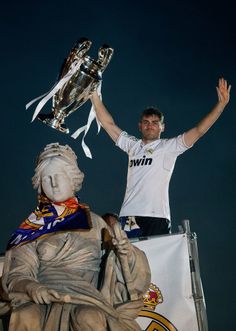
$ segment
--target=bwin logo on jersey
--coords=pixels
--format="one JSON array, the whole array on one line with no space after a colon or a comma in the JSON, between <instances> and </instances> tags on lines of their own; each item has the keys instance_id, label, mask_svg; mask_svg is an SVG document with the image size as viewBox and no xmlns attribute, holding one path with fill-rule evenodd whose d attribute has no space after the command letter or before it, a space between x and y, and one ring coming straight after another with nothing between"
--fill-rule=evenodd
<instances>
[{"instance_id":1,"label":"bwin logo on jersey","mask_svg":"<svg viewBox=\"0 0 236 331\"><path fill-rule=\"evenodd\" d=\"M145 154L142 158L138 159L134 159L130 160L130 162L129 167L136 166L138 166L151 165L153 160L152 158L146 158Z\"/></svg>"}]
</instances>

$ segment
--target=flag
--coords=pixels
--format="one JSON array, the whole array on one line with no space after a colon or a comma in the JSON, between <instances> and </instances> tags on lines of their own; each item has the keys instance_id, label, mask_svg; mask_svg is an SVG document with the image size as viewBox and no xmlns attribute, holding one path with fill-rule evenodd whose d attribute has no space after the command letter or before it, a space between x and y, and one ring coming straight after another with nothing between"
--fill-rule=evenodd
<instances>
[{"instance_id":1,"label":"flag","mask_svg":"<svg viewBox=\"0 0 236 331\"><path fill-rule=\"evenodd\" d=\"M198 327L196 311L192 293L191 276L188 248L188 239L186 234L174 234L176 235L159 236L154 238L133 243L133 244L146 253L151 269L151 283L149 289L144 297L145 308L141 311L137 320L143 331L193 331L198 331ZM142 270L140 270L140 277L142 277Z\"/></svg>"}]
</instances>

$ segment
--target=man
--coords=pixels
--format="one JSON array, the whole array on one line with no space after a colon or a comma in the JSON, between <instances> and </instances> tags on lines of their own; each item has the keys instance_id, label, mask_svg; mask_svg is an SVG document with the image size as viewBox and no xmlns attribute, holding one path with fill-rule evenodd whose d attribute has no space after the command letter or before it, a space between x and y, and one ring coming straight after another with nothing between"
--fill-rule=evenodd
<instances>
[{"instance_id":1,"label":"man","mask_svg":"<svg viewBox=\"0 0 236 331\"><path fill-rule=\"evenodd\" d=\"M132 225L137 228L136 222L141 229L141 235L146 236L151 235L166 234L170 232L170 213L168 191L169 183L174 167L177 156L192 146L199 138L203 136L219 117L230 99L230 91L231 87L224 78L220 78L217 89L218 101L214 108L193 128L173 139L160 139L161 134L164 130L163 114L159 110L152 108L145 110L140 118L139 129L142 135L142 140L130 136L116 125L112 117L108 112L96 92L92 95L91 100L94 106L98 119L103 127L116 144L129 155L129 161L126 191L120 214L124 229L128 227L132 229Z\"/></svg>"}]
</instances>

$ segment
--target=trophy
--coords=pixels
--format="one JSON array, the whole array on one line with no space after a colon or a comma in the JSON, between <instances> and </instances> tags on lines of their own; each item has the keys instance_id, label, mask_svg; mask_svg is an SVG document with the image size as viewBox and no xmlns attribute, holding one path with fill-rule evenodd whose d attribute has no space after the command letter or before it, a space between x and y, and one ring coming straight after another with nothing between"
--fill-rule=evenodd
<instances>
[{"instance_id":1,"label":"trophy","mask_svg":"<svg viewBox=\"0 0 236 331\"><path fill-rule=\"evenodd\" d=\"M90 49L92 42L86 38L82 38L74 46L65 60L60 71L59 78L55 85L50 92L40 97L33 100L27 104L26 108L30 107L32 103L41 98L41 100L35 110L32 121L37 118L51 127L64 133L69 133L69 130L64 123L66 118L84 104L101 83L102 79L102 75L107 66L110 61L113 54L113 49L106 45L101 46L98 51L98 58L96 61L86 54L89 49ZM52 97L52 109L51 113L45 114L39 114L44 104Z\"/></svg>"}]
</instances>

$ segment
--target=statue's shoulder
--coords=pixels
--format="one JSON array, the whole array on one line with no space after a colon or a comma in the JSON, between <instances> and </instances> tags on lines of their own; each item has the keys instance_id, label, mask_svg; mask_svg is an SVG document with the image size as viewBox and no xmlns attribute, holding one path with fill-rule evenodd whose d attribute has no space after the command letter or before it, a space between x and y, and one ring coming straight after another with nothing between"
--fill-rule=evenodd
<instances>
[{"instance_id":1,"label":"statue's shoulder","mask_svg":"<svg viewBox=\"0 0 236 331\"><path fill-rule=\"evenodd\" d=\"M102 228L107 228L108 226L104 220L103 221L102 217L95 213L91 211L90 210L90 214L92 223L95 227Z\"/></svg>"}]
</instances>

